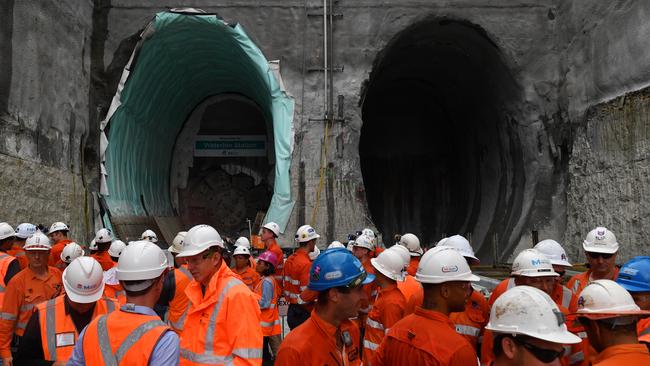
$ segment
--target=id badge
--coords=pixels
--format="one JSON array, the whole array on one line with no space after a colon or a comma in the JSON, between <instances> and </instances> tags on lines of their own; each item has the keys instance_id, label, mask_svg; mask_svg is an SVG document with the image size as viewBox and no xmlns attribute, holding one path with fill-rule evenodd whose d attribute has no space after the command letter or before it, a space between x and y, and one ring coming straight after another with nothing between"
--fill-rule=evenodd
<instances>
[{"instance_id":1,"label":"id badge","mask_svg":"<svg viewBox=\"0 0 650 366\"><path fill-rule=\"evenodd\" d=\"M56 347L62 347L71 346L75 344L75 333L71 332L67 332L69 333L62 333L56 334Z\"/></svg>"}]
</instances>

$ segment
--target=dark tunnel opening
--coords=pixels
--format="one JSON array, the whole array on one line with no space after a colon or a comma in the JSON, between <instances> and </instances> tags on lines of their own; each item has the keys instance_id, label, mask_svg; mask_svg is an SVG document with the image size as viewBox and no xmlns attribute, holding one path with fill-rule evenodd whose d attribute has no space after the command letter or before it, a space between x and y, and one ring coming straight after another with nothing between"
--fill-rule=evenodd
<instances>
[{"instance_id":1,"label":"dark tunnel opening","mask_svg":"<svg viewBox=\"0 0 650 366\"><path fill-rule=\"evenodd\" d=\"M423 245L429 246L443 237L459 233L469 237L474 248L484 260L492 257L491 241L511 236L521 212L524 181L524 170L516 122L511 112L519 102L519 90L498 48L481 28L466 22L443 19L428 19L411 26L397 35L376 58L370 78L362 94L362 126L359 151L368 207L374 223L387 239L397 233L412 232L419 236Z\"/></svg>"}]
</instances>

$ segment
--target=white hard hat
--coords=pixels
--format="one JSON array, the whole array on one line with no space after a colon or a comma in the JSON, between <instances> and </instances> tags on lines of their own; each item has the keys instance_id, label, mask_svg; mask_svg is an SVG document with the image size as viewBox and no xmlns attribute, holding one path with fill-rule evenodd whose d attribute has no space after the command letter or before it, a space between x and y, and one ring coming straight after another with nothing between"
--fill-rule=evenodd
<instances>
[{"instance_id":1,"label":"white hard hat","mask_svg":"<svg viewBox=\"0 0 650 366\"><path fill-rule=\"evenodd\" d=\"M216 229L208 225L203 224L201 225L196 225L189 230L183 241L182 251L176 257L187 257L196 255L203 252L211 247L216 246L224 248L224 242Z\"/></svg>"},{"instance_id":2,"label":"white hard hat","mask_svg":"<svg viewBox=\"0 0 650 366\"><path fill-rule=\"evenodd\" d=\"M407 233L402 235L398 243L406 247L410 252L410 256L423 256L423 251L420 244L420 241L416 235L409 233Z\"/></svg>"},{"instance_id":3,"label":"white hard hat","mask_svg":"<svg viewBox=\"0 0 650 366\"><path fill-rule=\"evenodd\" d=\"M429 283L436 284L453 281L480 281L479 277L472 274L472 272L464 257L454 249L446 247L435 247L424 254L420 260L416 274L416 280L422 283Z\"/></svg>"},{"instance_id":4,"label":"white hard hat","mask_svg":"<svg viewBox=\"0 0 650 366\"><path fill-rule=\"evenodd\" d=\"M549 259L543 254L537 250L532 248L530 249L526 249L519 253L512 263L511 275L529 277L538 277L559 276L559 274L555 272Z\"/></svg>"},{"instance_id":5,"label":"white hard hat","mask_svg":"<svg viewBox=\"0 0 650 366\"><path fill-rule=\"evenodd\" d=\"M376 270L392 280L400 281L404 281L404 262L401 255L397 251L393 250L384 250L375 258L371 258L371 264Z\"/></svg>"},{"instance_id":6,"label":"white hard hat","mask_svg":"<svg viewBox=\"0 0 650 366\"><path fill-rule=\"evenodd\" d=\"M113 238L112 234L110 230L111 229L103 228L99 230L96 233L94 240L96 244L101 244L108 243L112 242Z\"/></svg>"},{"instance_id":7,"label":"white hard hat","mask_svg":"<svg viewBox=\"0 0 650 366\"><path fill-rule=\"evenodd\" d=\"M332 244L331 242L327 248L327 249L340 248L345 248L347 247L340 242L338 241L333 241Z\"/></svg>"},{"instance_id":8,"label":"white hard hat","mask_svg":"<svg viewBox=\"0 0 650 366\"><path fill-rule=\"evenodd\" d=\"M476 257L474 252L468 240L464 237L460 235L455 235L443 239L437 243L437 246L444 246L452 248L456 250L462 254L465 258L469 258L474 261L479 262L481 261Z\"/></svg>"},{"instance_id":9,"label":"white hard hat","mask_svg":"<svg viewBox=\"0 0 650 366\"><path fill-rule=\"evenodd\" d=\"M10 237L14 237L16 234L15 230L8 223L4 222L0 223L0 240L2 240Z\"/></svg>"},{"instance_id":10,"label":"white hard hat","mask_svg":"<svg viewBox=\"0 0 650 366\"><path fill-rule=\"evenodd\" d=\"M75 259L84 255L84 250L80 245L75 242L71 242L66 245L63 249L61 253L60 258L63 262L67 263L71 263Z\"/></svg>"},{"instance_id":11,"label":"white hard hat","mask_svg":"<svg viewBox=\"0 0 650 366\"><path fill-rule=\"evenodd\" d=\"M610 280L603 279L590 282L582 291L579 295L577 315L583 317L598 319L632 315L650 315L650 311L642 311L635 302L630 293L617 283Z\"/></svg>"},{"instance_id":12,"label":"white hard hat","mask_svg":"<svg viewBox=\"0 0 650 366\"><path fill-rule=\"evenodd\" d=\"M364 234L363 234L359 236L358 236L354 242L353 246L365 248L371 251L373 251L375 248L373 240L368 236Z\"/></svg>"},{"instance_id":13,"label":"white hard hat","mask_svg":"<svg viewBox=\"0 0 650 366\"><path fill-rule=\"evenodd\" d=\"M181 252L183 244L184 239L187 233L186 231L182 231L177 233L177 234L173 240L172 244L168 249L169 252L177 254Z\"/></svg>"},{"instance_id":14,"label":"white hard hat","mask_svg":"<svg viewBox=\"0 0 650 366\"><path fill-rule=\"evenodd\" d=\"M72 302L81 303L91 303L97 301L102 297L104 289L104 284L103 271L101 265L94 258L81 256L73 260L66 268L63 273L62 280L66 294Z\"/></svg>"},{"instance_id":15,"label":"white hard hat","mask_svg":"<svg viewBox=\"0 0 650 366\"><path fill-rule=\"evenodd\" d=\"M92 239L89 245L89 250L94 251L98 250L98 246L95 240L96 239Z\"/></svg>"},{"instance_id":16,"label":"white hard hat","mask_svg":"<svg viewBox=\"0 0 650 366\"><path fill-rule=\"evenodd\" d=\"M141 235L141 240L145 240L155 243L158 241L157 236L155 232L149 229L146 229Z\"/></svg>"},{"instance_id":17,"label":"white hard hat","mask_svg":"<svg viewBox=\"0 0 650 366\"><path fill-rule=\"evenodd\" d=\"M131 243L122 251L116 271L117 279L121 281L137 281L141 280L154 279L160 276L168 268L167 258L164 252L156 245L148 241L136 241ZM131 288L128 290L138 291L149 287L145 286L142 288Z\"/></svg>"},{"instance_id":18,"label":"white hard hat","mask_svg":"<svg viewBox=\"0 0 650 366\"><path fill-rule=\"evenodd\" d=\"M273 232L276 237L280 235L280 228L278 224L274 222L269 222L265 224L264 223L263 227Z\"/></svg>"},{"instance_id":19,"label":"white hard hat","mask_svg":"<svg viewBox=\"0 0 650 366\"><path fill-rule=\"evenodd\" d=\"M109 257L110 256L119 258L122 252L126 247L126 245L123 241L119 240L114 240L111 244L108 250Z\"/></svg>"},{"instance_id":20,"label":"white hard hat","mask_svg":"<svg viewBox=\"0 0 650 366\"><path fill-rule=\"evenodd\" d=\"M251 244L248 238L244 237L239 237L235 242L234 246L235 245L237 247L241 246L249 249L251 248Z\"/></svg>"},{"instance_id":21,"label":"white hard hat","mask_svg":"<svg viewBox=\"0 0 650 366\"><path fill-rule=\"evenodd\" d=\"M314 261L320 254L320 249L316 246L315 246L313 251L309 252L308 255L311 261Z\"/></svg>"},{"instance_id":22,"label":"white hard hat","mask_svg":"<svg viewBox=\"0 0 650 366\"><path fill-rule=\"evenodd\" d=\"M366 228L362 230L362 235L365 235L372 239L375 239L376 237L376 236L373 230L369 229L370 228Z\"/></svg>"},{"instance_id":23,"label":"white hard hat","mask_svg":"<svg viewBox=\"0 0 650 366\"><path fill-rule=\"evenodd\" d=\"M613 232L604 227L597 227L588 233L583 243L583 249L588 252L592 252L610 254L616 253L619 249L619 245Z\"/></svg>"},{"instance_id":24,"label":"white hard hat","mask_svg":"<svg viewBox=\"0 0 650 366\"><path fill-rule=\"evenodd\" d=\"M546 239L541 241L533 247L550 259L552 265L568 266L569 267L573 266L569 262L565 251L559 243L554 240L550 239Z\"/></svg>"},{"instance_id":25,"label":"white hard hat","mask_svg":"<svg viewBox=\"0 0 650 366\"><path fill-rule=\"evenodd\" d=\"M40 231L38 231L28 238L27 239L23 248L25 250L50 250L51 246L50 239Z\"/></svg>"},{"instance_id":26,"label":"white hard hat","mask_svg":"<svg viewBox=\"0 0 650 366\"><path fill-rule=\"evenodd\" d=\"M310 241L314 239L320 238L320 234L319 236L314 229L309 225L304 225L300 227L299 227L296 233L295 238L297 242L301 243Z\"/></svg>"},{"instance_id":27,"label":"white hard hat","mask_svg":"<svg viewBox=\"0 0 650 366\"><path fill-rule=\"evenodd\" d=\"M25 239L31 236L36 233L37 229L35 225L28 223L22 223L17 226L16 231L16 237L23 239Z\"/></svg>"},{"instance_id":28,"label":"white hard hat","mask_svg":"<svg viewBox=\"0 0 650 366\"><path fill-rule=\"evenodd\" d=\"M355 241L353 240L349 240L346 248L351 252L353 251L353 249Z\"/></svg>"},{"instance_id":29,"label":"white hard hat","mask_svg":"<svg viewBox=\"0 0 650 366\"><path fill-rule=\"evenodd\" d=\"M411 258L410 253L408 249L402 245L401 245L396 244L385 250L390 250L395 252L399 254L402 260L404 267L405 268L409 266L410 264Z\"/></svg>"},{"instance_id":30,"label":"white hard hat","mask_svg":"<svg viewBox=\"0 0 650 366\"><path fill-rule=\"evenodd\" d=\"M489 322L485 328L496 333L519 335L523 335L555 343L566 344L576 344L582 342L579 337L569 332L565 323L564 315L549 295L538 289L529 286L519 285L508 290L498 297L492 307Z\"/></svg>"},{"instance_id":31,"label":"white hard hat","mask_svg":"<svg viewBox=\"0 0 650 366\"><path fill-rule=\"evenodd\" d=\"M48 233L52 233L58 231L69 231L69 228L65 223L61 222L56 222L52 224L48 232Z\"/></svg>"},{"instance_id":32,"label":"white hard hat","mask_svg":"<svg viewBox=\"0 0 650 366\"><path fill-rule=\"evenodd\" d=\"M250 256L250 250L246 247L242 246L238 246L234 249L233 256L238 255L246 255Z\"/></svg>"}]
</instances>

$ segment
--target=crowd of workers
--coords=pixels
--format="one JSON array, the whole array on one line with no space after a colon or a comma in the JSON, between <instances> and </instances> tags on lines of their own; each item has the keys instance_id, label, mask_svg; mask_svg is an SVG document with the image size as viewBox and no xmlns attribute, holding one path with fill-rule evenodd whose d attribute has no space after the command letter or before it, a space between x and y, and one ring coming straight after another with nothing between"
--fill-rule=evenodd
<instances>
[{"instance_id":1,"label":"crowd of workers","mask_svg":"<svg viewBox=\"0 0 650 366\"><path fill-rule=\"evenodd\" d=\"M619 245L613 232L600 226L588 233L582 245L590 268L564 283L565 273L571 265L561 244L549 239L516 254L509 277L501 282L487 298L471 284L480 280L470 269L479 263L468 240L458 234L444 239L425 252L415 234L403 234L389 249L379 249L374 232L366 228L346 244L334 241L322 253L316 245L319 235L309 224L297 228L295 250L286 258L277 241L281 228L271 221L261 228L262 253L254 259L249 239L237 238L232 253L215 228L200 224L178 234L169 248L161 250L155 232L146 229L140 240L127 243L115 239L109 229L100 229L87 248L68 239L69 226L57 221L46 231L26 222L14 227L0 222L0 355L3 365L321 365L650 365L650 257L635 257L620 268L615 265ZM291 331L283 338L279 310L281 297L288 303L287 322Z\"/></svg>"}]
</instances>

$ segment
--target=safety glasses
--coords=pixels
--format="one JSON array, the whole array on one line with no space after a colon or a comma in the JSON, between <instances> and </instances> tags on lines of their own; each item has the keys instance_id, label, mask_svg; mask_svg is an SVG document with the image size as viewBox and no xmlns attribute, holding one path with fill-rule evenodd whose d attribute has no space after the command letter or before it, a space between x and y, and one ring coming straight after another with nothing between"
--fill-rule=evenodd
<instances>
[{"instance_id":1,"label":"safety glasses","mask_svg":"<svg viewBox=\"0 0 650 366\"><path fill-rule=\"evenodd\" d=\"M603 253L593 252L586 252L586 253L590 258L595 259L600 258L598 257L605 259L611 259L614 254Z\"/></svg>"},{"instance_id":2,"label":"safety glasses","mask_svg":"<svg viewBox=\"0 0 650 366\"><path fill-rule=\"evenodd\" d=\"M564 349L560 350L556 350L541 348L529 343L522 339L515 337L513 340L527 350L536 358L540 361L545 363L549 363L556 359L564 355Z\"/></svg>"},{"instance_id":3,"label":"safety glasses","mask_svg":"<svg viewBox=\"0 0 650 366\"><path fill-rule=\"evenodd\" d=\"M358 276L351 280L348 284L343 287L345 287L349 289L355 288L359 286L367 277L367 272L363 271Z\"/></svg>"}]
</instances>

